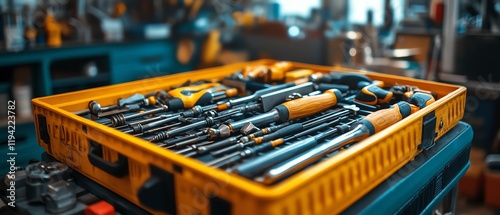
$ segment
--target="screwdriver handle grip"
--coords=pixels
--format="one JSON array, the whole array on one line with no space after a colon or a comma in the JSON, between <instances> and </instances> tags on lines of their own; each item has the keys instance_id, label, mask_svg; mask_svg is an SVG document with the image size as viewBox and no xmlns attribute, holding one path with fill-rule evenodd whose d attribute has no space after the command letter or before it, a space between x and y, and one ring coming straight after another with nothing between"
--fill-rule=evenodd
<instances>
[{"instance_id":1,"label":"screwdriver handle grip","mask_svg":"<svg viewBox=\"0 0 500 215\"><path fill-rule=\"evenodd\" d=\"M366 76L362 74L345 72L337 72L333 71L329 74L325 74L319 77L318 76L317 82L322 83L326 83L339 84L348 85L350 89L359 89L358 86L360 82L372 83L372 80Z\"/></svg>"},{"instance_id":2,"label":"screwdriver handle grip","mask_svg":"<svg viewBox=\"0 0 500 215\"><path fill-rule=\"evenodd\" d=\"M342 98L342 94L339 90L333 89L325 91L322 95L311 96L290 101L289 101L275 107L279 113L279 117L280 121L285 122L291 120L297 119L315 114L323 111L328 109L337 104Z\"/></svg>"},{"instance_id":3,"label":"screwdriver handle grip","mask_svg":"<svg viewBox=\"0 0 500 215\"><path fill-rule=\"evenodd\" d=\"M317 89L321 91L324 91L330 89L337 89L341 91L343 93L345 93L349 91L349 87L348 85L336 84L321 83L317 85Z\"/></svg>"},{"instance_id":4,"label":"screwdriver handle grip","mask_svg":"<svg viewBox=\"0 0 500 215\"><path fill-rule=\"evenodd\" d=\"M409 103L414 105L421 109L431 104L436 101L435 100L434 98L431 94L424 92L415 92L408 100Z\"/></svg>"},{"instance_id":5,"label":"screwdriver handle grip","mask_svg":"<svg viewBox=\"0 0 500 215\"><path fill-rule=\"evenodd\" d=\"M368 86L362 88L358 93L354 99L357 103L358 102L370 105L385 104L389 102L392 98L393 96L393 92L386 90L382 89L380 85L382 85L378 81L377 84L372 84Z\"/></svg>"},{"instance_id":6,"label":"screwdriver handle grip","mask_svg":"<svg viewBox=\"0 0 500 215\"><path fill-rule=\"evenodd\" d=\"M210 103L212 97L210 93L207 89L221 86L219 83L206 83L201 85L181 87L168 91L169 95L175 99L169 99L169 102L173 107L168 106L170 110L176 110L184 108L191 108L196 105L205 104Z\"/></svg>"},{"instance_id":7,"label":"screwdriver handle grip","mask_svg":"<svg viewBox=\"0 0 500 215\"><path fill-rule=\"evenodd\" d=\"M370 131L370 135L377 133L386 128L408 116L412 113L412 108L410 104L404 101L395 104L391 108L379 110L366 116L364 119L354 124L363 123L368 129Z\"/></svg>"}]
</instances>

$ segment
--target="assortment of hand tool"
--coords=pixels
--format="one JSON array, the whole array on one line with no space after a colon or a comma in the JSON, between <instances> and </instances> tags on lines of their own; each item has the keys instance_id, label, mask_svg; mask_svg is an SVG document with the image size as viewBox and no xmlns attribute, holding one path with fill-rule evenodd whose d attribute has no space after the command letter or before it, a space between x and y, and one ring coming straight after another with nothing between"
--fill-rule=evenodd
<instances>
[{"instance_id":1,"label":"assortment of hand tool","mask_svg":"<svg viewBox=\"0 0 500 215\"><path fill-rule=\"evenodd\" d=\"M295 68L290 62L279 62L273 65L247 66L218 82L202 81L184 84L144 95L136 94L118 100L115 104L108 106L101 106L98 100L89 101L87 109L74 113L81 116L131 135L144 139L159 147L203 162L207 165L225 170L265 184L274 184L322 160L332 156L354 144L394 124L435 101L436 95L429 91L406 85L386 86L383 81L373 80L362 74L341 72L320 73L307 69Z\"/></svg>"}]
</instances>

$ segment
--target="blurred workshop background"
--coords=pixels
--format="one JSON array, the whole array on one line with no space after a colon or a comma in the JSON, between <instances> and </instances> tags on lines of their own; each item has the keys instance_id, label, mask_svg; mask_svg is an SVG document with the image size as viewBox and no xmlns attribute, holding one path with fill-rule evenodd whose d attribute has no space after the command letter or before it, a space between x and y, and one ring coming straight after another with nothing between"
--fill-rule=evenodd
<instances>
[{"instance_id":1,"label":"blurred workshop background","mask_svg":"<svg viewBox=\"0 0 500 215\"><path fill-rule=\"evenodd\" d=\"M17 147L26 152L17 159L37 157L43 150L37 145L32 116L31 103L32 98L125 82L238 62L267 58L323 65L334 65L463 85L469 89L464 120L473 126L475 132L470 168L460 183L458 211L462 214L498 214L500 209L500 181L499 158L491 155L500 153L499 106L500 66L496 64L500 58L500 0L241 0L10 0L0 0L0 104L6 104L8 100L15 99L17 107ZM7 129L7 105L0 105L1 128ZM7 132L1 132L2 154L7 150Z\"/></svg>"}]
</instances>

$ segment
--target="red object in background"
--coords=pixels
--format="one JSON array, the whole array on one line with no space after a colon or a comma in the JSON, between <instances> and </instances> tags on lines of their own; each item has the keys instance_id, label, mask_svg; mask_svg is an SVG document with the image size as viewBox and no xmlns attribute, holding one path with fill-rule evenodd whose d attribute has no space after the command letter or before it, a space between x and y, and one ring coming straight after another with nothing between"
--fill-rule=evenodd
<instances>
[{"instance_id":1,"label":"red object in background","mask_svg":"<svg viewBox=\"0 0 500 215\"><path fill-rule=\"evenodd\" d=\"M444 4L441 2L436 5L435 14L434 22L438 24L442 24L443 23L444 9Z\"/></svg>"},{"instance_id":2,"label":"red object in background","mask_svg":"<svg viewBox=\"0 0 500 215\"><path fill-rule=\"evenodd\" d=\"M444 7L445 9L444 1L442 0L432 0L430 4L430 13L429 13L432 20L437 24L441 24L443 23L444 15Z\"/></svg>"},{"instance_id":3,"label":"red object in background","mask_svg":"<svg viewBox=\"0 0 500 215\"><path fill-rule=\"evenodd\" d=\"M485 201L486 205L491 206L496 208L500 208L500 173L487 170L486 169L485 176L485 188L484 192L485 196Z\"/></svg>"},{"instance_id":4,"label":"red object in background","mask_svg":"<svg viewBox=\"0 0 500 215\"><path fill-rule=\"evenodd\" d=\"M93 204L89 206L85 209L85 215L112 215L116 214L113 206L105 201L100 201L98 202Z\"/></svg>"},{"instance_id":5,"label":"red object in background","mask_svg":"<svg viewBox=\"0 0 500 215\"><path fill-rule=\"evenodd\" d=\"M471 200L479 200L483 193L484 179L484 168L485 164L484 160L486 155L485 151L473 147L470 152L470 166L466 173L460 180L458 184L458 194L467 198Z\"/></svg>"}]
</instances>

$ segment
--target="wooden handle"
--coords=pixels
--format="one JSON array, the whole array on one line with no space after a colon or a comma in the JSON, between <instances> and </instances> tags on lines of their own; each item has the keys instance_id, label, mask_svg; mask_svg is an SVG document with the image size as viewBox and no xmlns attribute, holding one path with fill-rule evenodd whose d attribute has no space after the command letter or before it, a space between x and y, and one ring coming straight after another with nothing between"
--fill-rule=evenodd
<instances>
[{"instance_id":1,"label":"wooden handle","mask_svg":"<svg viewBox=\"0 0 500 215\"><path fill-rule=\"evenodd\" d=\"M412 109L409 103L402 101L404 102L399 102L392 107L388 109L379 110L373 113L368 115L362 120L365 125L369 123L373 129L370 132L371 134L376 133L384 129L401 120L406 117L412 113Z\"/></svg>"},{"instance_id":2,"label":"wooden handle","mask_svg":"<svg viewBox=\"0 0 500 215\"><path fill-rule=\"evenodd\" d=\"M341 92L335 89L331 89L324 92L323 94L319 95L302 98L286 102L281 105L287 108L288 113L288 117L286 119L282 119L280 115L280 120L285 121L297 119L315 114L330 108L335 105L343 98Z\"/></svg>"}]
</instances>

